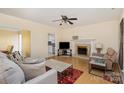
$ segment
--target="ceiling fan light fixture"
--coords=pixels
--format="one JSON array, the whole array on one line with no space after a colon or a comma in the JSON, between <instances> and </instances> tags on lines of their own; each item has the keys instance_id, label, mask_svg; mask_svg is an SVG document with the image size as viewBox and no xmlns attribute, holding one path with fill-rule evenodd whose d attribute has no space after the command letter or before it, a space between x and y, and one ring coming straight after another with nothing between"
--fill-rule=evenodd
<instances>
[{"instance_id":1,"label":"ceiling fan light fixture","mask_svg":"<svg viewBox=\"0 0 124 93\"><path fill-rule=\"evenodd\" d=\"M59 23L60 26L64 24L62 23L66 23L67 25L67 23L71 25L75 24L71 21L76 20L78 19L76 18L68 18L67 16L63 15L61 15L61 19L57 20L55 20L52 22L61 21L60 25Z\"/></svg>"}]
</instances>

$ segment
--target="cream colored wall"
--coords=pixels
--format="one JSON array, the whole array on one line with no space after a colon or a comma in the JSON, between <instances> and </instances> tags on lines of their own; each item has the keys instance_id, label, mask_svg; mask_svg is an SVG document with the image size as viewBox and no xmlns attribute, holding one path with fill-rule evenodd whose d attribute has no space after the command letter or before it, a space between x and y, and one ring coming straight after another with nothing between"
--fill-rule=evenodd
<instances>
[{"instance_id":1,"label":"cream colored wall","mask_svg":"<svg viewBox=\"0 0 124 93\"><path fill-rule=\"evenodd\" d=\"M92 38L97 40L97 42L100 42L104 44L104 53L108 47L112 47L117 51L118 51L119 41L119 22L117 21L113 21L100 23L86 26L83 26L72 28L67 29L55 28L41 24L26 20L20 18L12 17L14 16L9 16L2 14L0 14L0 23L7 24L9 24L17 26L21 28L22 29L26 29L30 31L31 31L31 56L34 57L47 57L48 55L48 33L54 33L56 34L56 38L57 46L59 41L69 41L71 40L73 35L78 35L82 37L83 38Z\"/></svg>"},{"instance_id":2,"label":"cream colored wall","mask_svg":"<svg viewBox=\"0 0 124 93\"><path fill-rule=\"evenodd\" d=\"M62 37L61 35L61 40L59 41L70 41L72 40L72 36L76 36L74 35L81 37L79 38L90 39L96 39L96 42L101 42L103 44L104 48L103 47L103 52L106 52L106 50L108 47L112 47L113 48L117 51L119 50L119 22L117 21L108 21L110 22L105 22L91 25L85 26L81 26L73 28L65 29L62 31L61 30L62 34L61 32Z\"/></svg>"},{"instance_id":3,"label":"cream colored wall","mask_svg":"<svg viewBox=\"0 0 124 93\"><path fill-rule=\"evenodd\" d=\"M17 18L15 17L2 14L0 14L0 23L5 24L9 24L20 27L22 29L26 29L30 31L31 33L31 57L47 57L48 55L48 41L47 43L48 39L48 33L55 33L56 31L56 29L55 28L44 25L30 21L19 18Z\"/></svg>"},{"instance_id":4,"label":"cream colored wall","mask_svg":"<svg viewBox=\"0 0 124 93\"><path fill-rule=\"evenodd\" d=\"M14 49L12 50L17 51L18 49L18 32L5 30L4 29L0 29L0 50L4 50L8 47L6 46L13 45L14 47Z\"/></svg>"}]
</instances>

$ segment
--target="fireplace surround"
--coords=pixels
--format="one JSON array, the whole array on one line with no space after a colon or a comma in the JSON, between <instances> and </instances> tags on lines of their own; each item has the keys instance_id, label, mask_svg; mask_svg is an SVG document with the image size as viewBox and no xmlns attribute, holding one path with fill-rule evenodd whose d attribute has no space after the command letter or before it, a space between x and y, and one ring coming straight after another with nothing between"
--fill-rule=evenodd
<instances>
[{"instance_id":1,"label":"fireplace surround","mask_svg":"<svg viewBox=\"0 0 124 93\"><path fill-rule=\"evenodd\" d=\"M95 47L96 41L95 39L84 39L80 38L79 40L73 40L71 41L72 55L78 57L87 57L88 58L92 53L96 51ZM80 53L79 51L80 49ZM82 51L82 52L81 53L81 51Z\"/></svg>"},{"instance_id":2,"label":"fireplace surround","mask_svg":"<svg viewBox=\"0 0 124 93\"><path fill-rule=\"evenodd\" d=\"M79 55L83 55L87 56L88 54L88 47L86 46L77 46L77 54Z\"/></svg>"},{"instance_id":3,"label":"fireplace surround","mask_svg":"<svg viewBox=\"0 0 124 93\"><path fill-rule=\"evenodd\" d=\"M76 52L77 56L89 56L90 54L90 45L86 44L78 44L76 47Z\"/></svg>"}]
</instances>

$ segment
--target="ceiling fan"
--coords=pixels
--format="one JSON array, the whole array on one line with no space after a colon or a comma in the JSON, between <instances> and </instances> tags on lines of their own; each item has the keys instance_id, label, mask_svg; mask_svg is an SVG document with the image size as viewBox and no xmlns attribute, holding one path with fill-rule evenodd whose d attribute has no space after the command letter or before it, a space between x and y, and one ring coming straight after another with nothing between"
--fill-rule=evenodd
<instances>
[{"instance_id":1,"label":"ceiling fan","mask_svg":"<svg viewBox=\"0 0 124 93\"><path fill-rule=\"evenodd\" d=\"M69 23L71 25L75 24L74 23L70 21L75 20L79 20L76 18L68 18L67 16L63 15L61 15L61 19L57 20L53 20L53 22L60 21L60 24L58 25L62 25L64 23Z\"/></svg>"}]
</instances>

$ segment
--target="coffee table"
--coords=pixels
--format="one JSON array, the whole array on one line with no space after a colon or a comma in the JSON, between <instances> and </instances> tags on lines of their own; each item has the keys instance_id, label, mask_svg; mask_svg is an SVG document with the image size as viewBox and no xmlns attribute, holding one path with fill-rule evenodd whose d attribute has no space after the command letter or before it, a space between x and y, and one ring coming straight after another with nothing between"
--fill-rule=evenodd
<instances>
[{"instance_id":1,"label":"coffee table","mask_svg":"<svg viewBox=\"0 0 124 93\"><path fill-rule=\"evenodd\" d=\"M50 59L46 61L46 66L50 68L54 69L59 72L61 73L62 72L68 68L73 66L71 65L73 64L64 63L64 62L52 59Z\"/></svg>"},{"instance_id":2,"label":"coffee table","mask_svg":"<svg viewBox=\"0 0 124 93\"><path fill-rule=\"evenodd\" d=\"M72 73L73 65L72 64L64 63L64 62L52 59L48 59L50 60L47 60L45 64L46 64L46 67L53 69L55 69L58 73L58 78L60 79L61 78L62 79L66 76L70 74L74 74Z\"/></svg>"}]
</instances>

